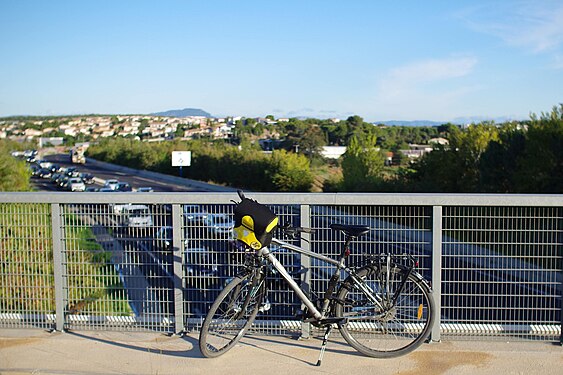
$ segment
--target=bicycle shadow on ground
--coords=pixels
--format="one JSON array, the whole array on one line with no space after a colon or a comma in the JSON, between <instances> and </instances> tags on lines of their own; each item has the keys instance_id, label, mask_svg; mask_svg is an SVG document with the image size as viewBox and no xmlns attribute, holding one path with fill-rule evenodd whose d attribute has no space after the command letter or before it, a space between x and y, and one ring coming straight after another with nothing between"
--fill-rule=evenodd
<instances>
[{"instance_id":1,"label":"bicycle shadow on ground","mask_svg":"<svg viewBox=\"0 0 563 375\"><path fill-rule=\"evenodd\" d=\"M297 337L281 336L283 337L275 336L276 337L248 335L243 338L239 343L240 345L249 346L266 352L298 361L309 365L316 366L321 349L322 339L313 337L308 339L301 339ZM341 342L329 339L325 352L325 357L334 354L351 355L366 358L366 357L352 348L345 342ZM303 353L307 352L307 359L295 356L276 349L282 346L289 348L303 349ZM259 345L261 344L268 344L267 346ZM275 345L275 349L271 347Z\"/></svg>"},{"instance_id":2,"label":"bicycle shadow on ground","mask_svg":"<svg viewBox=\"0 0 563 375\"><path fill-rule=\"evenodd\" d=\"M174 348L169 348L171 341L167 335L162 334L163 341L153 340L141 341L137 344L123 340L100 337L73 331L67 331L66 333L79 338L117 347L142 352L182 358L206 359L200 352L198 339L191 334L182 335L177 337L178 341L173 343ZM278 337L249 335L242 338L238 345L242 347L249 347L313 366L315 366L320 352L321 344L322 340L315 338L301 340L295 337L284 336ZM348 355L363 356L351 348L344 342L333 341L329 340L324 356L329 356L334 353ZM289 349L298 349L302 350L297 357L294 353L289 353ZM233 353L243 348L234 347L232 350L225 354L226 356ZM183 346L180 348L175 348L179 346ZM281 349L283 347L288 349Z\"/></svg>"}]
</instances>

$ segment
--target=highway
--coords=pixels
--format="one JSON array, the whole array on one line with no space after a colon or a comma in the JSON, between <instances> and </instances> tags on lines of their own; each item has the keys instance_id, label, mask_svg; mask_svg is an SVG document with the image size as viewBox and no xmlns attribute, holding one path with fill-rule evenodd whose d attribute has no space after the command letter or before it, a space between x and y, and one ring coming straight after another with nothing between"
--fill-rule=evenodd
<instances>
[{"instance_id":1,"label":"highway","mask_svg":"<svg viewBox=\"0 0 563 375\"><path fill-rule=\"evenodd\" d=\"M76 167L80 172L91 173L97 178L96 183L92 186L102 187L100 181L104 181L110 179L116 179L121 182L127 182L135 189L142 187L152 187L155 192L178 192L201 191L208 191L194 186L173 183L169 181L164 181L154 178L140 176L106 168L99 163L71 164L68 154L55 154L46 156L42 159L48 161L63 167ZM57 191L59 189L51 183L49 179L36 178L32 178L33 185L37 190L48 191ZM212 188L214 185L208 185Z\"/></svg>"}]
</instances>

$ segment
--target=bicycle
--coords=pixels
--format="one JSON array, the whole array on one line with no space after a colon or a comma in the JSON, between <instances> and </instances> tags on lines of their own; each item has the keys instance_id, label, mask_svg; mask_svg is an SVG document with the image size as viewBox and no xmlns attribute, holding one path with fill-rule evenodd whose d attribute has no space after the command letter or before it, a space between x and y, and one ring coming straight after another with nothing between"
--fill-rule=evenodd
<instances>
[{"instance_id":1,"label":"bicycle","mask_svg":"<svg viewBox=\"0 0 563 375\"><path fill-rule=\"evenodd\" d=\"M252 325L258 313L264 310L264 299L267 292L266 280L269 266L277 271L306 307L303 313L303 321L325 329L317 366L321 364L331 330L336 326L347 343L364 355L377 358L391 358L406 354L416 349L428 338L434 319L434 301L430 284L415 269L417 262L410 254L396 255L386 254L368 255L359 265L347 265L352 241L370 232L369 226L331 224L329 228L345 233L345 241L337 260L291 244L277 238L272 238L271 243L282 249L300 253L336 267L320 300L315 303L300 287L268 247L246 252L242 269L222 290L212 305L201 327L198 346L205 357L218 357L231 349ZM302 233L314 233L310 228L286 226L279 227L282 233L294 238ZM342 270L348 276L341 282ZM239 197L244 200L244 194L239 191Z\"/></svg>"}]
</instances>

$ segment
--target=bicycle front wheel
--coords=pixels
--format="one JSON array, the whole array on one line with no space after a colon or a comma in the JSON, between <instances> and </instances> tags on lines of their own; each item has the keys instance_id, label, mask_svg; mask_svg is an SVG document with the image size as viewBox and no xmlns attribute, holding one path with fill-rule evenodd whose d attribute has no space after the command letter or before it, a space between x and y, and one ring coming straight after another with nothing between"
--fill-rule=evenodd
<instances>
[{"instance_id":1,"label":"bicycle front wheel","mask_svg":"<svg viewBox=\"0 0 563 375\"><path fill-rule=\"evenodd\" d=\"M237 343L252 324L257 314L265 294L265 287L264 278L258 271L244 275L235 277L224 289L219 295L211 307L201 328L199 339L199 346L203 355L208 358L220 356L229 350Z\"/></svg>"},{"instance_id":2,"label":"bicycle front wheel","mask_svg":"<svg viewBox=\"0 0 563 375\"><path fill-rule=\"evenodd\" d=\"M432 294L430 289L420 276L410 273L405 269L395 265L388 269L369 266L361 269L356 273L363 283L356 282L351 276L347 278L339 291L335 308L335 315L345 317L346 321L338 326L342 335L349 344L364 355L380 358L390 358L400 356L408 353L420 346L429 335L434 317L434 304Z\"/></svg>"}]
</instances>

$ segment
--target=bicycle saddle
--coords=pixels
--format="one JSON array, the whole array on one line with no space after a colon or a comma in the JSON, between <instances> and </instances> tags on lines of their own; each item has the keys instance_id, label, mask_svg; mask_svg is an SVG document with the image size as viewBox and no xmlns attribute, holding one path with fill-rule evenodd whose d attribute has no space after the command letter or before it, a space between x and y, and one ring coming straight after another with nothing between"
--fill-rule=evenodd
<instances>
[{"instance_id":1,"label":"bicycle saddle","mask_svg":"<svg viewBox=\"0 0 563 375\"><path fill-rule=\"evenodd\" d=\"M330 228L334 230L340 230L344 232L346 234L350 236L357 237L364 234L368 233L370 231L370 227L368 226L354 225L336 224L332 224L331 223Z\"/></svg>"}]
</instances>

